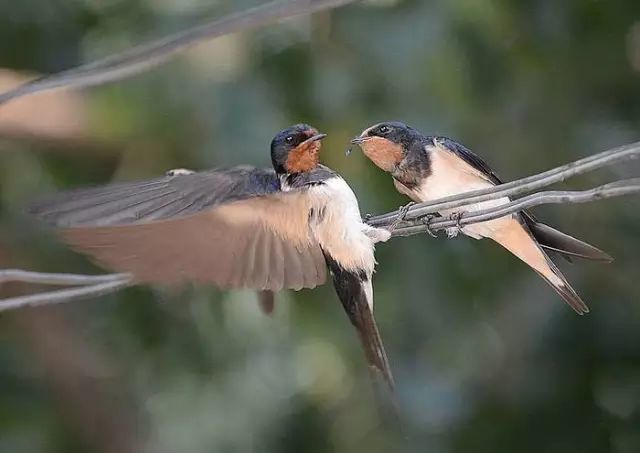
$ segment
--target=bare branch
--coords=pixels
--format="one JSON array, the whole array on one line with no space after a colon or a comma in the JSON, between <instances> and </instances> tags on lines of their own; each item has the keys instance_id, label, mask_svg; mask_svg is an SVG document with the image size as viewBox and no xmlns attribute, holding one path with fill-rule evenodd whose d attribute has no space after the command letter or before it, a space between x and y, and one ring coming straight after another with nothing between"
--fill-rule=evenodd
<instances>
[{"instance_id":1,"label":"bare branch","mask_svg":"<svg viewBox=\"0 0 640 453\"><path fill-rule=\"evenodd\" d=\"M103 59L55 74L42 77L0 94L0 104L29 94L61 88L94 86L122 79L158 66L175 55L199 43L238 31L256 28L283 19L312 13L345 5L356 0L290 0L288 1L274 1L191 28L168 37L144 44Z\"/></svg>"},{"instance_id":2,"label":"bare branch","mask_svg":"<svg viewBox=\"0 0 640 453\"><path fill-rule=\"evenodd\" d=\"M609 166L619 162L636 158L640 155L640 142L637 142L621 146L547 171L539 174L524 178L487 189L467 192L459 195L444 198L430 202L416 204L409 209L405 218L409 220L444 210L451 209L480 202L534 191L577 175L586 173L602 167ZM395 218L397 214L392 212L370 218L366 221L373 226L382 226L389 225Z\"/></svg>"},{"instance_id":3,"label":"bare branch","mask_svg":"<svg viewBox=\"0 0 640 453\"><path fill-rule=\"evenodd\" d=\"M0 285L7 282L19 282L49 285L83 286L118 280L128 278L127 274L113 274L93 275L33 272L15 269L9 269L5 270L0 270Z\"/></svg>"},{"instance_id":4,"label":"bare branch","mask_svg":"<svg viewBox=\"0 0 640 453\"><path fill-rule=\"evenodd\" d=\"M472 224L490 220L509 215L522 210L545 204L574 203L581 203L632 194L640 193L640 178L634 178L614 182L591 189L582 191L550 191L533 194L513 201L498 207L477 211L462 214L458 220L446 218L437 218L425 219L426 223L419 219L415 219L411 221L401 222L391 235L395 237L403 237L423 233Z\"/></svg>"},{"instance_id":5,"label":"bare branch","mask_svg":"<svg viewBox=\"0 0 640 453\"><path fill-rule=\"evenodd\" d=\"M64 289L35 294L31 295L0 299L0 312L3 311L29 306L36 306L70 302L91 297L96 297L112 293L133 285L133 281L130 277L125 275L124 277L98 284L82 286L78 288Z\"/></svg>"}]
</instances>

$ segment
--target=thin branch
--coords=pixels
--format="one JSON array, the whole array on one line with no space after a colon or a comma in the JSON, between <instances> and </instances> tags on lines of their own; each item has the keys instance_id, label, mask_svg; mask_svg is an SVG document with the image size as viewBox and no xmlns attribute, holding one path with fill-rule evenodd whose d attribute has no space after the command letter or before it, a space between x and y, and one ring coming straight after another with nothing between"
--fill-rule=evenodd
<instances>
[{"instance_id":1,"label":"thin branch","mask_svg":"<svg viewBox=\"0 0 640 453\"><path fill-rule=\"evenodd\" d=\"M118 280L129 277L125 274L113 274L93 275L33 272L15 269L9 269L5 270L0 270L0 285L7 282L16 281L26 283L30 283L50 285L83 286Z\"/></svg>"},{"instance_id":2,"label":"thin branch","mask_svg":"<svg viewBox=\"0 0 640 453\"><path fill-rule=\"evenodd\" d=\"M55 74L42 77L0 94L0 104L29 94L61 88L94 86L122 79L158 66L177 54L199 43L232 33L255 28L284 19L308 14L345 5L356 0L291 0L271 2L200 25L161 39L144 44L103 59Z\"/></svg>"},{"instance_id":3,"label":"thin branch","mask_svg":"<svg viewBox=\"0 0 640 453\"><path fill-rule=\"evenodd\" d=\"M409 209L405 218L409 220L444 210L452 209L471 204L529 192L563 181L568 178L623 161L638 158L640 154L640 142L637 142L621 146L547 171L542 173L486 189L467 192L433 201L414 205ZM373 226L382 226L389 225L395 218L398 213L392 212L370 218L366 221Z\"/></svg>"},{"instance_id":4,"label":"thin branch","mask_svg":"<svg viewBox=\"0 0 640 453\"><path fill-rule=\"evenodd\" d=\"M31 295L0 299L0 312L12 309L20 308L28 306L36 306L70 302L91 297L96 297L112 293L133 285L133 282L129 275L121 278L97 284L82 286L78 288L64 289L40 293Z\"/></svg>"},{"instance_id":5,"label":"thin branch","mask_svg":"<svg viewBox=\"0 0 640 453\"><path fill-rule=\"evenodd\" d=\"M633 194L640 193L640 177L613 182L592 189L580 191L551 191L536 193L497 207L473 212L463 213L458 220L446 218L425 218L425 223L418 219L401 223L393 230L392 237L403 237L427 232L468 225L503 217L525 209L545 204L574 203L581 203Z\"/></svg>"}]
</instances>

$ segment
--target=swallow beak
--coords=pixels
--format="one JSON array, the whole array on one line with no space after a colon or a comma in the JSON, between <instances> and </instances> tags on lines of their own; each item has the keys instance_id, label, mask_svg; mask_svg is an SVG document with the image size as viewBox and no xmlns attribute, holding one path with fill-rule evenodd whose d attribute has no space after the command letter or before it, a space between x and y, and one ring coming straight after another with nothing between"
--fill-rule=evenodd
<instances>
[{"instance_id":1,"label":"swallow beak","mask_svg":"<svg viewBox=\"0 0 640 453\"><path fill-rule=\"evenodd\" d=\"M359 136L354 138L349 142L353 145L360 145L365 142L368 138L369 137L363 136ZM349 147L345 152L345 155L348 156L352 153L353 147Z\"/></svg>"},{"instance_id":2,"label":"swallow beak","mask_svg":"<svg viewBox=\"0 0 640 453\"><path fill-rule=\"evenodd\" d=\"M326 136L327 138L327 134L321 133L317 133L319 134L314 135L307 139L298 146L305 145L310 144L310 143L324 139Z\"/></svg>"}]
</instances>

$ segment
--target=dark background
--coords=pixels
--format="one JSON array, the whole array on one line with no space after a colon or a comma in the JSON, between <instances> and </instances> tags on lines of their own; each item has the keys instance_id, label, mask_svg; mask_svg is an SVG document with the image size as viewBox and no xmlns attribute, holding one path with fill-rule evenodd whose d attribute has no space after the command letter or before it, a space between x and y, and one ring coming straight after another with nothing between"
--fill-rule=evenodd
<instances>
[{"instance_id":1,"label":"dark background","mask_svg":"<svg viewBox=\"0 0 640 453\"><path fill-rule=\"evenodd\" d=\"M279 293L274 317L263 316L249 291L222 292L212 288L133 288L114 295L56 307L20 310L0 315L0 451L13 452L361 452L640 452L640 249L638 199L633 197L578 205L558 205L536 210L540 218L611 253L617 260L611 264L559 263L593 313L577 317L541 279L515 258L488 241L417 236L377 247L376 312L397 381L405 435L380 425L359 344L329 284L315 290ZM482 155L505 180L519 178L640 138L640 2L579 0L411 1L371 1L223 38L201 45L153 71L102 88L38 95L0 107L0 266L63 272L101 272L82 257L64 248L20 213L25 200L54 189L149 177L175 167L200 169L240 164L269 165L268 144L275 132L295 122L309 122L328 134L321 159L342 173L358 194L363 212L390 212L407 201L394 192L391 181L358 152L344 156L347 140L371 123L391 119L402 120L427 133L448 134ZM29 74L56 72L259 2L217 0L1 0L0 9L0 88L7 89ZM638 165L629 164L566 182L558 187L583 188L638 173ZM0 289L5 297L36 289L14 284Z\"/></svg>"}]
</instances>

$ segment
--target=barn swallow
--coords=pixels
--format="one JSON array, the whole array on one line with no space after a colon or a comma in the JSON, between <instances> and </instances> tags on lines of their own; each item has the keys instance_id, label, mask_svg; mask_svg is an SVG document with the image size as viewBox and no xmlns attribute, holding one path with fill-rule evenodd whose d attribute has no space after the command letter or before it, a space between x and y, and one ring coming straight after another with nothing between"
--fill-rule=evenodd
<instances>
[{"instance_id":1,"label":"barn swallow","mask_svg":"<svg viewBox=\"0 0 640 453\"><path fill-rule=\"evenodd\" d=\"M115 184L60 193L32 205L29 211L59 229L60 236L72 247L90 256L103 266L116 271L130 273L136 283L176 283L184 281L211 283L223 288L250 288L258 290L268 299L272 292L287 289L313 288L325 282L328 267L338 296L351 322L356 328L375 382L384 382L392 391L394 384L384 347L373 316L374 244L389 239L390 231L363 224L355 195L340 175L319 163L320 142L325 136L309 125L299 124L280 131L271 142L272 169L262 169L246 166L197 172L184 169L171 170L163 177L147 181Z\"/></svg>"},{"instance_id":2,"label":"barn swallow","mask_svg":"<svg viewBox=\"0 0 640 453\"><path fill-rule=\"evenodd\" d=\"M426 136L401 122L383 122L367 128L357 137L352 140L375 165L391 174L396 189L416 202L424 202L502 184L501 180L485 161L461 144L449 138L440 136ZM579 314L587 313L589 309L549 257L545 251L552 251L570 260L575 257L610 263L614 259L597 248L539 222L526 210L513 215L459 228L464 234L476 239L489 238L497 242L531 267ZM480 210L503 205L510 201L507 196L496 200L485 201L453 210L443 211L440 215L458 218L462 212ZM459 229L449 230L450 235L455 235Z\"/></svg>"}]
</instances>

